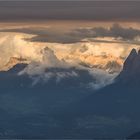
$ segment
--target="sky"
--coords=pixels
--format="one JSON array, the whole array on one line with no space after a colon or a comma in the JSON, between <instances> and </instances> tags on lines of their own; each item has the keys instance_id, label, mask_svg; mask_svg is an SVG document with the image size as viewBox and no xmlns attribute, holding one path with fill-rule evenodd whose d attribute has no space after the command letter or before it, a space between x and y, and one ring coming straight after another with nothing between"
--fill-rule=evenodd
<instances>
[{"instance_id":1,"label":"sky","mask_svg":"<svg viewBox=\"0 0 140 140\"><path fill-rule=\"evenodd\" d=\"M139 21L140 13L140 1L138 0L101 0L92 0L88 1L84 0L55 0L42 0L44 1L36 0L32 1L34 0L29 1L25 0L25 1L21 0L17 1L10 0L8 1L4 1L0 0L0 19L1 21L6 20L53 20L59 19L68 20L86 20L103 21L101 20L108 21L113 21L117 20L126 21L131 21L136 20L134 21Z\"/></svg>"}]
</instances>

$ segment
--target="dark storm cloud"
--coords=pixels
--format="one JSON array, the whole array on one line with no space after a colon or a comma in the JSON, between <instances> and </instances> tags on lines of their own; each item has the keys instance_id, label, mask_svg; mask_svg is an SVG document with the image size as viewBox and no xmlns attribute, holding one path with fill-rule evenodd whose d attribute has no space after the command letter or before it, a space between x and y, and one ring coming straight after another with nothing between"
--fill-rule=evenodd
<instances>
[{"instance_id":1,"label":"dark storm cloud","mask_svg":"<svg viewBox=\"0 0 140 140\"><path fill-rule=\"evenodd\" d=\"M84 40L82 39L87 39L87 37L90 41L108 43L127 43L140 45L140 42L135 39L140 36L140 30L132 28L133 27L125 28L123 27L118 24L114 24L109 28L100 27L88 28L82 28L70 30L68 32L58 31L48 27L36 28L25 28L5 29L1 29L0 32L14 32L25 33L35 35L35 36L30 39L24 39L26 40L34 42L42 42L59 43L74 43L79 42ZM98 37L102 37L101 38L108 37L112 37L116 40L109 40L95 39Z\"/></svg>"},{"instance_id":2,"label":"dark storm cloud","mask_svg":"<svg viewBox=\"0 0 140 140\"><path fill-rule=\"evenodd\" d=\"M80 36L81 39L85 38L102 37L116 37L116 38L120 37L124 39L131 39L135 38L135 37L140 35L140 30L132 27L127 27L125 28L120 25L121 24L113 23L111 27L107 28L101 27L99 26L91 28L79 28L73 29L68 32L62 31L60 32L56 30L52 30L54 29L50 27L37 27L39 28L33 27L22 28L4 29L0 29L0 32L14 32L25 33L29 34L40 35L45 36L45 35L49 37L49 35L53 37L54 33L55 34L58 36L60 34L65 36L66 35L73 36L75 38L76 36Z\"/></svg>"},{"instance_id":3,"label":"dark storm cloud","mask_svg":"<svg viewBox=\"0 0 140 140\"><path fill-rule=\"evenodd\" d=\"M79 19L100 20L139 20L140 14L140 1L126 1L128 0L123 1L119 1L115 0L109 1L105 0L101 1L72 1L68 0L70 1L0 1L0 20L18 20L31 19L29 20L37 19L35 20L44 19Z\"/></svg>"},{"instance_id":4,"label":"dark storm cloud","mask_svg":"<svg viewBox=\"0 0 140 140\"><path fill-rule=\"evenodd\" d=\"M63 33L60 35L59 33L55 34L56 33L52 34L52 33L49 35L39 34L31 39L30 41L47 42L67 43L73 43L82 41L84 39L88 38L95 42L113 43L127 43L140 44L140 42L136 41L135 38L139 36L140 36L140 30L132 28L133 27L125 28L122 27L118 24L114 24L108 29L107 29L103 27L96 27L88 29L87 28L77 29L74 30L68 33ZM96 40L97 37L112 37L116 39L116 41L102 40Z\"/></svg>"},{"instance_id":5,"label":"dark storm cloud","mask_svg":"<svg viewBox=\"0 0 140 140\"><path fill-rule=\"evenodd\" d=\"M26 38L24 39L30 41L35 42L45 42L60 43L75 43L80 41L81 40L81 36L73 36L71 32L66 32L68 33L63 32L59 32L51 29L52 28L35 28L29 27L31 28L21 28L15 29L17 28L13 29L0 29L0 32L14 32L25 33L35 35L37 36L30 38L32 39L26 39Z\"/></svg>"},{"instance_id":6,"label":"dark storm cloud","mask_svg":"<svg viewBox=\"0 0 140 140\"><path fill-rule=\"evenodd\" d=\"M80 36L84 38L102 37L108 37L121 38L123 40L131 40L138 36L140 36L140 31L139 29L135 29L131 27L127 28L122 27L118 24L113 24L111 28L107 29L103 27L98 27L87 29L78 29L72 33L72 34L76 36Z\"/></svg>"}]
</instances>

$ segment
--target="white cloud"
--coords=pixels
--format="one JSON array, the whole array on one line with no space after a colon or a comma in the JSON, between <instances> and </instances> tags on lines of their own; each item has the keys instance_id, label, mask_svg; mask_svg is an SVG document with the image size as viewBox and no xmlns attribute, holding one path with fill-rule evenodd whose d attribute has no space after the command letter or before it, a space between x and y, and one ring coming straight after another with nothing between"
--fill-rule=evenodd
<instances>
[{"instance_id":1,"label":"white cloud","mask_svg":"<svg viewBox=\"0 0 140 140\"><path fill-rule=\"evenodd\" d=\"M96 80L96 82L93 82L89 83L89 87L93 88L94 89L98 89L103 87L114 82L114 80L113 82L114 78L118 75L116 74L118 73L110 74L105 71L98 69L93 68L95 69L93 70L89 70L89 72L93 77L94 75L94 77Z\"/></svg>"},{"instance_id":2,"label":"white cloud","mask_svg":"<svg viewBox=\"0 0 140 140\"><path fill-rule=\"evenodd\" d=\"M50 79L55 78L56 83L60 82L63 79L72 77L76 77L81 76L73 69L69 69L74 67L78 70L83 70L87 71L87 74L89 74L95 79L94 81L87 84L86 87L87 88L99 89L100 88L112 82L112 80L116 75L109 74L106 72L105 71L93 68L86 67L81 65L75 65L74 63L70 63L66 62L63 60L59 60L56 56L54 52L54 51L47 47L41 51L42 55L42 61L38 62L31 62L23 71L19 72L19 75L27 74L33 78L33 85L34 85L41 81L48 82Z\"/></svg>"},{"instance_id":3,"label":"white cloud","mask_svg":"<svg viewBox=\"0 0 140 140\"><path fill-rule=\"evenodd\" d=\"M73 71L67 72L69 71L61 71L61 69L67 69L72 67L74 66L69 63L67 63L63 60L59 60L54 53L54 51L47 47L45 48L41 51L42 55L42 61L40 62L35 62L35 61L30 63L23 71L19 72L19 75L28 74L28 75L34 77L32 76L37 76L33 78L35 79L34 80L33 85L39 82L39 80L44 80L42 81L48 82L51 78L55 77L56 81L56 82L60 82L62 79L70 77L75 77L79 75L75 72ZM54 69L58 68L60 69L59 71L55 70L56 71L49 71L50 68L56 68Z\"/></svg>"}]
</instances>

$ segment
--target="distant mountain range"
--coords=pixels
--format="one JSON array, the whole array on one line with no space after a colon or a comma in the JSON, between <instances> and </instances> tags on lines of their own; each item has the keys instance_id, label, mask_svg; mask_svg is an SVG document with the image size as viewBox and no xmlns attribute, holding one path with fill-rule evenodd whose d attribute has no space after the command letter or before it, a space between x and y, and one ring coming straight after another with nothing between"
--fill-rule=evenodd
<instances>
[{"instance_id":1,"label":"distant mountain range","mask_svg":"<svg viewBox=\"0 0 140 140\"><path fill-rule=\"evenodd\" d=\"M112 74L113 73L119 73L121 71L122 67L121 61L122 61L121 59L117 60L119 59L115 60L116 59L111 56L107 55L109 56L104 57L106 56L95 57L93 60L92 65L90 64L91 62L89 64L88 61L90 61L91 60L87 60L87 62L82 61L78 64L83 65L89 67L97 68L105 71ZM29 64L30 62L30 61L24 58L20 57L10 57L9 61L2 67L1 66L0 71L6 71L10 69L14 66L18 64L24 63L25 64Z\"/></svg>"}]
</instances>

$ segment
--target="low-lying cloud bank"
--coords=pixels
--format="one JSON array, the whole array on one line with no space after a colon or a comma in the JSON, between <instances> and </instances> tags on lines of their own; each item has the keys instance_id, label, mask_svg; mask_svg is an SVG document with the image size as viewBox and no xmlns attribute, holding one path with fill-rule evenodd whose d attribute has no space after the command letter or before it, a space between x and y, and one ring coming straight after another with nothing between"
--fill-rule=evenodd
<instances>
[{"instance_id":1,"label":"low-lying cloud bank","mask_svg":"<svg viewBox=\"0 0 140 140\"><path fill-rule=\"evenodd\" d=\"M69 62L67 62L63 60L59 60L55 54L54 51L47 47L41 51L42 55L42 61L35 62L35 61L30 63L23 71L19 72L19 76L22 75L26 74L30 76L33 80L33 85L35 85L40 82L42 81L46 83L53 79L55 79L56 84L57 83L61 82L61 80L64 80L70 78L79 78L79 84L83 84L87 89L88 88L98 89L104 86L113 82L113 78L117 75L115 74L110 74L102 70L93 68L91 68L78 64L80 65L75 65L75 63ZM84 73L84 77L83 75ZM86 75L86 79L85 77ZM87 82L86 80L87 78ZM83 80L83 83L82 82Z\"/></svg>"}]
</instances>

